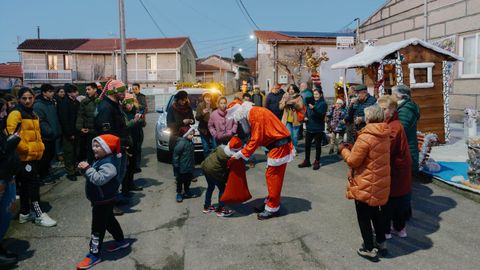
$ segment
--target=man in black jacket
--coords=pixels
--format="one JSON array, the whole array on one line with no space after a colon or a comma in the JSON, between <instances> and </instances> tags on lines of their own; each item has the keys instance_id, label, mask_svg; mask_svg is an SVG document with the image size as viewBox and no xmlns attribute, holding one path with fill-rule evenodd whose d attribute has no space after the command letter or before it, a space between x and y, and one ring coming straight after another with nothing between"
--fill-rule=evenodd
<instances>
[{"instance_id":1,"label":"man in black jacket","mask_svg":"<svg viewBox=\"0 0 480 270\"><path fill-rule=\"evenodd\" d=\"M53 98L54 94L54 87L49 84L41 84L41 94L37 97L33 106L34 111L39 116L42 140L45 146L45 149L39 164L39 168L38 173L41 181L48 183L54 182L53 178L49 177L51 168L50 164L56 153L55 141L60 138L62 134L56 106Z\"/></svg>"},{"instance_id":2,"label":"man in black jacket","mask_svg":"<svg viewBox=\"0 0 480 270\"><path fill-rule=\"evenodd\" d=\"M62 128L63 136L63 144L65 168L67 173L67 178L72 181L76 181L76 158L78 139L78 134L75 125L79 107L79 101L77 100L78 94L78 89L75 85L66 83L64 86L64 89L66 93L66 97L60 102L58 110L60 122Z\"/></svg>"},{"instance_id":3,"label":"man in black jacket","mask_svg":"<svg viewBox=\"0 0 480 270\"><path fill-rule=\"evenodd\" d=\"M86 91L87 97L81 101L77 117L76 124L76 128L80 135L80 146L86 154L87 161L91 164L93 163L94 159L92 148L92 141L97 135L94 123L95 121L96 101L98 97L97 90L97 86L94 82L86 86Z\"/></svg>"},{"instance_id":4,"label":"man in black jacket","mask_svg":"<svg viewBox=\"0 0 480 270\"><path fill-rule=\"evenodd\" d=\"M138 83L134 83L133 85L132 83L132 89L135 96L139 104L139 113L143 115L143 118L147 112L148 114L148 108L146 98L146 96L140 92L140 86ZM138 157L136 163L136 167L135 172L141 172L141 161L142 157L141 155L142 149L142 145L144 138L143 128L144 126L143 125L141 130L140 128L140 139L137 145L137 149L136 149Z\"/></svg>"},{"instance_id":5,"label":"man in black jacket","mask_svg":"<svg viewBox=\"0 0 480 270\"><path fill-rule=\"evenodd\" d=\"M279 105L280 102L284 94L285 93L283 89L281 89L281 84L276 84L270 93L267 95L266 100L266 108L270 110L272 112L281 120L283 114L283 110L280 110Z\"/></svg>"}]
</instances>

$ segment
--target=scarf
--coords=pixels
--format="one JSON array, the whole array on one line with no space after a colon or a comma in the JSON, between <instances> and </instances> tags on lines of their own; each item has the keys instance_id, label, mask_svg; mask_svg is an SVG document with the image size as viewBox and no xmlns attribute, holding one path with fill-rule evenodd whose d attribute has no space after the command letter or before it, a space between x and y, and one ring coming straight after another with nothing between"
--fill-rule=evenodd
<instances>
[{"instance_id":1,"label":"scarf","mask_svg":"<svg viewBox=\"0 0 480 270\"><path fill-rule=\"evenodd\" d=\"M190 102L188 100L183 106L178 104L177 102L174 102L172 106L175 111L179 113L183 116L188 116L188 115L191 110L190 106Z\"/></svg>"}]
</instances>

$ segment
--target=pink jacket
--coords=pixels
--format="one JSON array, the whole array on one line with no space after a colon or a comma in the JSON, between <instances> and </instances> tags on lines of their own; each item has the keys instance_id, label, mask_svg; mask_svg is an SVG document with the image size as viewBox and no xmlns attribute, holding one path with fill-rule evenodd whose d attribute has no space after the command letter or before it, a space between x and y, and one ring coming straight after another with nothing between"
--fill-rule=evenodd
<instances>
[{"instance_id":1,"label":"pink jacket","mask_svg":"<svg viewBox=\"0 0 480 270\"><path fill-rule=\"evenodd\" d=\"M229 139L236 133L237 129L237 123L232 119L226 119L227 111L223 112L217 109L211 113L210 118L208 124L208 128L212 136L217 140L225 140Z\"/></svg>"}]
</instances>

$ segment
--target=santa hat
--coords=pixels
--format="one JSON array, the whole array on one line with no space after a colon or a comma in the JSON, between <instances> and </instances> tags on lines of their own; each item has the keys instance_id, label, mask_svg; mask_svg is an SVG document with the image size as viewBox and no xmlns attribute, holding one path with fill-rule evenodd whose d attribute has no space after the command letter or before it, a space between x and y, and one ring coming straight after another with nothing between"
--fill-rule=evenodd
<instances>
[{"instance_id":1,"label":"santa hat","mask_svg":"<svg viewBox=\"0 0 480 270\"><path fill-rule=\"evenodd\" d=\"M188 126L184 126L179 129L179 135L184 137L185 139L191 132L195 131L195 129L192 125L192 127Z\"/></svg>"},{"instance_id":2,"label":"santa hat","mask_svg":"<svg viewBox=\"0 0 480 270\"><path fill-rule=\"evenodd\" d=\"M121 157L120 144L120 140L117 136L109 134L105 134L96 137L92 140L92 144L93 146L93 142L97 142L107 154L111 154L116 153L117 157Z\"/></svg>"},{"instance_id":3,"label":"santa hat","mask_svg":"<svg viewBox=\"0 0 480 270\"><path fill-rule=\"evenodd\" d=\"M228 109L227 110L227 119L233 119L238 122L242 119L248 119L248 115L253 106L253 102L246 101L241 104L234 104L236 105Z\"/></svg>"},{"instance_id":4,"label":"santa hat","mask_svg":"<svg viewBox=\"0 0 480 270\"><path fill-rule=\"evenodd\" d=\"M126 93L125 96L124 101L123 99L124 104L133 103L134 103L135 97L134 95L130 93Z\"/></svg>"},{"instance_id":5,"label":"santa hat","mask_svg":"<svg viewBox=\"0 0 480 270\"><path fill-rule=\"evenodd\" d=\"M341 99L337 99L336 102L336 104L339 104L343 105L344 103L345 102Z\"/></svg>"},{"instance_id":6,"label":"santa hat","mask_svg":"<svg viewBox=\"0 0 480 270\"><path fill-rule=\"evenodd\" d=\"M125 84L120 80L109 80L105 85L99 97L99 101L103 99L105 95L112 95L118 92L125 92L126 88Z\"/></svg>"},{"instance_id":7,"label":"santa hat","mask_svg":"<svg viewBox=\"0 0 480 270\"><path fill-rule=\"evenodd\" d=\"M224 147L224 151L226 155L230 157L231 156L242 149L243 144L240 138L236 136L235 136L231 138L228 144Z\"/></svg>"}]
</instances>

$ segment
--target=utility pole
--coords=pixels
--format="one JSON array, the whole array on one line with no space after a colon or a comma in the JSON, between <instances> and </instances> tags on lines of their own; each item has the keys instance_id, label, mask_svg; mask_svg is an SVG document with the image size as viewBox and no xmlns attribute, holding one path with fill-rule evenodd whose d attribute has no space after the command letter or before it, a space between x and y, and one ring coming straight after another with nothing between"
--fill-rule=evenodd
<instances>
[{"instance_id":1,"label":"utility pole","mask_svg":"<svg viewBox=\"0 0 480 270\"><path fill-rule=\"evenodd\" d=\"M40 26L37 26L37 39L40 39Z\"/></svg>"},{"instance_id":2,"label":"utility pole","mask_svg":"<svg viewBox=\"0 0 480 270\"><path fill-rule=\"evenodd\" d=\"M356 30L356 44L359 44L360 42L360 18L355 18L356 23L357 21Z\"/></svg>"},{"instance_id":3,"label":"utility pole","mask_svg":"<svg viewBox=\"0 0 480 270\"><path fill-rule=\"evenodd\" d=\"M121 79L125 85L126 83L127 85L127 64L126 53L125 22L124 1L125 0L119 0L119 13L120 27L121 59Z\"/></svg>"}]
</instances>

